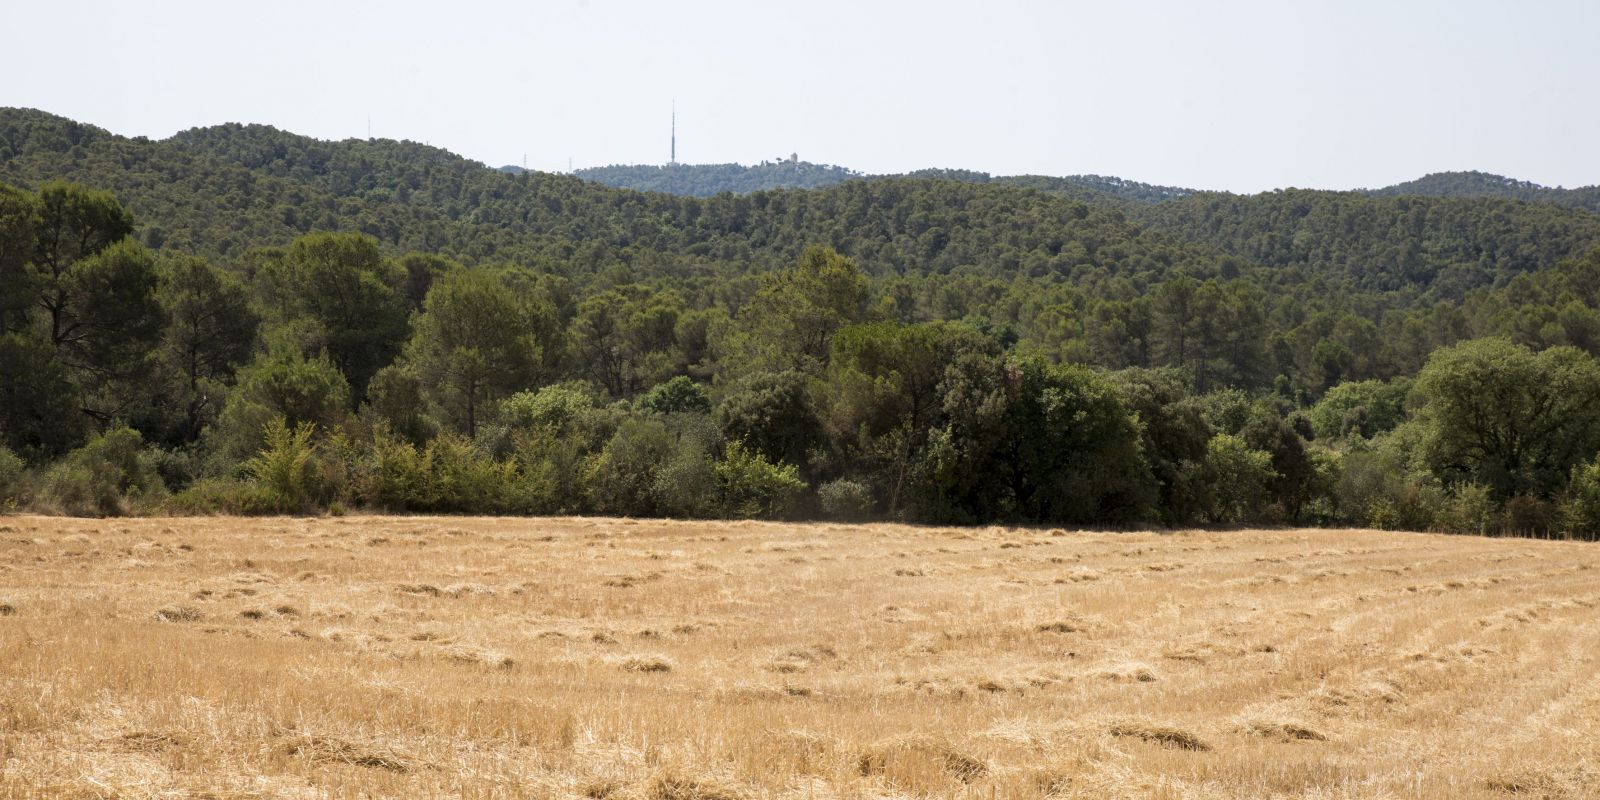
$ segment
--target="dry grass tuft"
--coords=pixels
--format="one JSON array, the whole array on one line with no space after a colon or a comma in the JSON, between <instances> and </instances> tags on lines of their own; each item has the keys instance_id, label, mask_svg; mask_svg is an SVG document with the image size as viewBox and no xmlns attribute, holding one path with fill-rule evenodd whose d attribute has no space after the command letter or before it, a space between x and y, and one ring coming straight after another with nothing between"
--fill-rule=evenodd
<instances>
[{"instance_id":1,"label":"dry grass tuft","mask_svg":"<svg viewBox=\"0 0 1600 800\"><path fill-rule=\"evenodd\" d=\"M1194 733L1184 729L1143 720L1134 719L1115 722L1109 725L1107 730L1112 736L1137 739L1166 747L1191 751L1206 752L1213 750L1211 746Z\"/></svg>"},{"instance_id":2,"label":"dry grass tuft","mask_svg":"<svg viewBox=\"0 0 1600 800\"><path fill-rule=\"evenodd\" d=\"M1249 734L1285 742L1294 741L1326 741L1328 737L1323 733L1305 724L1296 721L1254 720L1244 725L1244 730Z\"/></svg>"},{"instance_id":3,"label":"dry grass tuft","mask_svg":"<svg viewBox=\"0 0 1600 800\"><path fill-rule=\"evenodd\" d=\"M0 616L11 616L17 613L17 609L16 606L9 602L0 601Z\"/></svg>"},{"instance_id":4,"label":"dry grass tuft","mask_svg":"<svg viewBox=\"0 0 1600 800\"><path fill-rule=\"evenodd\" d=\"M689 778L674 774L665 774L657 776L649 782L643 793L644 800L749 800L752 796L749 792L738 786L721 780L709 778Z\"/></svg>"},{"instance_id":5,"label":"dry grass tuft","mask_svg":"<svg viewBox=\"0 0 1600 800\"><path fill-rule=\"evenodd\" d=\"M1118 682L1152 683L1159 680L1157 673L1146 664L1135 662L1114 665L1100 671L1099 676L1105 679Z\"/></svg>"},{"instance_id":6,"label":"dry grass tuft","mask_svg":"<svg viewBox=\"0 0 1600 800\"><path fill-rule=\"evenodd\" d=\"M484 666L500 669L510 669L516 666L516 659L498 650L467 644L456 644L444 649L443 654L447 660L458 663Z\"/></svg>"},{"instance_id":7,"label":"dry grass tuft","mask_svg":"<svg viewBox=\"0 0 1600 800\"><path fill-rule=\"evenodd\" d=\"M204 614L199 609L192 606L176 604L161 607L154 612L155 619L166 622L191 622L198 621L204 618Z\"/></svg>"},{"instance_id":8,"label":"dry grass tuft","mask_svg":"<svg viewBox=\"0 0 1600 800\"><path fill-rule=\"evenodd\" d=\"M1089 630L1089 623L1084 619L1074 616L1070 616L1065 618L1037 624L1033 629L1038 632L1042 632L1064 634L1085 632Z\"/></svg>"},{"instance_id":9,"label":"dry grass tuft","mask_svg":"<svg viewBox=\"0 0 1600 800\"><path fill-rule=\"evenodd\" d=\"M116 749L129 752L157 753L186 748L192 744L191 736L182 731L133 731L118 736L106 743Z\"/></svg>"},{"instance_id":10,"label":"dry grass tuft","mask_svg":"<svg viewBox=\"0 0 1600 800\"><path fill-rule=\"evenodd\" d=\"M771 660L767 665L768 670L782 674L789 674L806 671L823 662L830 661L838 658L838 653L829 645L813 645L808 647L793 648Z\"/></svg>"},{"instance_id":11,"label":"dry grass tuft","mask_svg":"<svg viewBox=\"0 0 1600 800\"><path fill-rule=\"evenodd\" d=\"M298 734L279 746L284 754L305 759L315 764L338 764L403 773L413 770L412 760L386 747L357 743L336 737L306 734Z\"/></svg>"},{"instance_id":12,"label":"dry grass tuft","mask_svg":"<svg viewBox=\"0 0 1600 800\"><path fill-rule=\"evenodd\" d=\"M1588 800L1594 796L1588 790L1600 782L1585 781L1583 774L1570 775L1536 770L1523 770L1504 774L1496 775L1485 781L1485 787L1496 793L1534 800Z\"/></svg>"},{"instance_id":13,"label":"dry grass tuft","mask_svg":"<svg viewBox=\"0 0 1600 800\"><path fill-rule=\"evenodd\" d=\"M662 673L671 671L674 667L673 662L663 656L635 654L623 657L616 662L622 669L631 672L654 673Z\"/></svg>"},{"instance_id":14,"label":"dry grass tuft","mask_svg":"<svg viewBox=\"0 0 1600 800\"><path fill-rule=\"evenodd\" d=\"M858 771L863 775L877 775L899 771L907 767L914 769L930 764L935 765L964 783L970 783L989 771L986 763L953 747L946 739L928 734L908 734L882 740L862 749L857 760Z\"/></svg>"}]
</instances>

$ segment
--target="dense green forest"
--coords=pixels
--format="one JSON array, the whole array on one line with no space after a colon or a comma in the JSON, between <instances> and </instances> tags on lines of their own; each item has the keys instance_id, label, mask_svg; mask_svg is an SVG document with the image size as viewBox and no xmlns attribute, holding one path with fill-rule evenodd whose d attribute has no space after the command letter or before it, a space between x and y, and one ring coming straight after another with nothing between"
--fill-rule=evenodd
<instances>
[{"instance_id":1,"label":"dense green forest","mask_svg":"<svg viewBox=\"0 0 1600 800\"><path fill-rule=\"evenodd\" d=\"M863 177L858 173L839 166L821 165L790 158L747 166L736 164L717 164L617 165L580 169L572 172L577 177L615 188L698 197L708 197L724 193L742 194L773 189L816 189Z\"/></svg>"},{"instance_id":2,"label":"dense green forest","mask_svg":"<svg viewBox=\"0 0 1600 800\"><path fill-rule=\"evenodd\" d=\"M1570 189L1554 188L1483 172L1469 171L1430 174L1418 179L1367 192L1374 196L1391 196L1406 195L1448 197L1487 197L1549 203L1600 212L1600 186L1589 186Z\"/></svg>"},{"instance_id":3,"label":"dense green forest","mask_svg":"<svg viewBox=\"0 0 1600 800\"><path fill-rule=\"evenodd\" d=\"M994 176L984 172L954 169L926 169L900 175L869 175L837 166L815 164L794 159L747 166L736 164L693 165L685 164L653 165L616 165L575 170L574 176L614 188L696 197L709 197L724 193L742 194L779 189L818 189L853 180L930 179L1031 188L1066 198L1106 204L1159 202L1191 194L1193 190L1178 187L1160 186L1093 174L1058 177L1032 175ZM500 167L501 171L518 174L524 171L516 167Z\"/></svg>"},{"instance_id":4,"label":"dense green forest","mask_svg":"<svg viewBox=\"0 0 1600 800\"><path fill-rule=\"evenodd\" d=\"M797 189L692 197L607 188L572 176L497 170L415 142L314 140L264 126L216 125L158 141L124 137L42 112L0 108L0 504L66 512L394 510L1179 525L1277 522L1593 535L1600 513L1600 215L1544 198L1446 197L1290 190L1243 197L1097 178L999 178L947 170Z\"/></svg>"}]
</instances>

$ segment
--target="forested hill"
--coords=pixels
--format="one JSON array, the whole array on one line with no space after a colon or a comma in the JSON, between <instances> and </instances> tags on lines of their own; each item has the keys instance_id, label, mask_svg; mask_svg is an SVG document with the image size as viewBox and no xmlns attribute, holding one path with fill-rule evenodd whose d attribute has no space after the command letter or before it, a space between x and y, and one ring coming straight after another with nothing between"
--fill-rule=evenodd
<instances>
[{"instance_id":1,"label":"forested hill","mask_svg":"<svg viewBox=\"0 0 1600 800\"><path fill-rule=\"evenodd\" d=\"M104 514L135 508L285 512L324 509L758 517L796 513L938 522L1026 521L1052 524L1273 522L1600 534L1600 214L1543 201L1289 190L1242 197L1098 178L997 177L954 170L846 180L830 186L696 197L610 188L569 175L504 172L427 145L386 140L324 142L262 125L217 125L158 140L129 138L38 111L0 108L0 506Z\"/></svg>"},{"instance_id":2,"label":"forested hill","mask_svg":"<svg viewBox=\"0 0 1600 800\"><path fill-rule=\"evenodd\" d=\"M591 273L615 266L637 270L636 279L768 267L790 262L808 244L825 244L856 258L869 273L889 275L965 271L1005 278L1023 274L1083 282L1117 274L1143 279L1179 270L1198 275L1213 274L1227 259L1208 247L1184 244L1131 223L1120 212L1013 187L923 179L854 181L817 191L781 191L700 199L609 189L569 176L541 173L507 174L433 148L388 140L325 142L263 126L227 125L188 131L164 141L128 138L33 110L0 110L0 180L30 189L56 179L112 190L139 222L138 236L146 245L235 260L252 246L280 245L311 231L358 231L371 235L389 252L430 251L474 263L498 261Z\"/></svg>"},{"instance_id":3,"label":"forested hill","mask_svg":"<svg viewBox=\"0 0 1600 800\"><path fill-rule=\"evenodd\" d=\"M635 280L736 275L789 263L808 243L832 246L874 275L972 274L998 279L1039 278L1093 288L1113 278L1131 278L1135 289L1178 272L1199 277L1254 275L1263 285L1335 287L1429 299L1461 299L1472 287L1501 285L1517 274L1542 270L1600 243L1600 216L1550 204L1490 198L1370 197L1353 192L1283 191L1250 196L1204 193L1102 177L994 176L955 170L924 171L909 177L851 180L821 189L769 191L696 198L606 188L577 177L534 172L510 174L423 144L385 140L321 141L265 126L228 124L189 130L162 141L124 137L43 112L6 108L0 111L0 180L30 189L59 178L110 190L134 213L141 242L153 247L235 260L251 247L281 245L312 230L367 232L388 252L430 251L470 263L507 262L555 270L579 278L617 268ZM799 162L770 167L814 168Z\"/></svg>"},{"instance_id":4,"label":"forested hill","mask_svg":"<svg viewBox=\"0 0 1600 800\"><path fill-rule=\"evenodd\" d=\"M1371 197L1355 192L1285 190L1248 196L1201 192L1172 201L1129 209L1132 217L1151 227L1191 242L1208 244L1243 259L1271 267L1298 269L1302 281L1316 275L1340 276L1365 289L1384 291L1427 286L1436 298L1460 297L1472 287L1501 283L1518 274L1539 270L1600 243L1600 216L1553 205L1492 198Z\"/></svg>"},{"instance_id":5,"label":"forested hill","mask_svg":"<svg viewBox=\"0 0 1600 800\"><path fill-rule=\"evenodd\" d=\"M723 164L620 165L576 170L573 175L610 187L694 197L708 197L723 193L745 194L758 191L794 188L807 189L822 188L853 180L876 180L902 178L941 180L1028 188L1071 199L1106 204L1159 202L1191 194L1194 190L1179 187L1161 186L1100 175L1077 175L1061 177L1033 175L995 176L985 172L957 169L925 169L898 175L870 175L839 166L815 164L796 160L784 160L753 165ZM515 167L500 167L502 171L518 175L525 170Z\"/></svg>"},{"instance_id":6,"label":"forested hill","mask_svg":"<svg viewBox=\"0 0 1600 800\"><path fill-rule=\"evenodd\" d=\"M1407 195L1449 197L1485 197L1549 203L1600 212L1600 186L1589 186L1570 189L1546 187L1535 183L1477 171L1432 173L1419 179L1365 192L1373 196L1394 196Z\"/></svg>"},{"instance_id":7,"label":"forested hill","mask_svg":"<svg viewBox=\"0 0 1600 800\"><path fill-rule=\"evenodd\" d=\"M748 166L737 164L719 164L617 165L581 169L572 173L578 177L610 187L695 197L708 197L723 193L745 194L757 191L780 189L810 189L821 188L863 177L860 173L838 166L816 164L795 159L789 159Z\"/></svg>"}]
</instances>

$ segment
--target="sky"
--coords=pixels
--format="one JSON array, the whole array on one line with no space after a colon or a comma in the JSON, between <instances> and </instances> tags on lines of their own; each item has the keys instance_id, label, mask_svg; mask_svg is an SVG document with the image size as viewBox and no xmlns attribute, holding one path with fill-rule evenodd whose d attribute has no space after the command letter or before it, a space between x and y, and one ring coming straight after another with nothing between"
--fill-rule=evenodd
<instances>
[{"instance_id":1,"label":"sky","mask_svg":"<svg viewBox=\"0 0 1600 800\"><path fill-rule=\"evenodd\" d=\"M38 108L124 134L163 138L190 127L250 121L330 140L372 136L428 142L493 166L524 163L541 170L668 161L671 111L676 104L678 160L687 163L752 163L797 154L804 160L880 174L943 166L1004 174L1103 174L1160 184L1248 192L1279 188L1376 188L1437 171L1476 169L1566 187L1600 183L1600 0L1251 2L1168 0L923 2L524 0L520 2L169 2L0 0L7 42L0 105Z\"/></svg>"}]
</instances>

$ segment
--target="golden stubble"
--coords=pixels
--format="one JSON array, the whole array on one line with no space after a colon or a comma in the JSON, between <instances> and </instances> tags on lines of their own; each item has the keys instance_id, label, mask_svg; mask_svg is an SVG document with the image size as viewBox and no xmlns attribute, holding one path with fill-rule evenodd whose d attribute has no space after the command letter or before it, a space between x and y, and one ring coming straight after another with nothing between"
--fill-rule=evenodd
<instances>
[{"instance_id":1,"label":"golden stubble","mask_svg":"<svg viewBox=\"0 0 1600 800\"><path fill-rule=\"evenodd\" d=\"M1367 531L1087 532L1040 529L574 519L375 517L83 520L0 516L0 798L607 798L649 800L795 798L1600 798L1600 552L1594 545Z\"/></svg>"}]
</instances>

